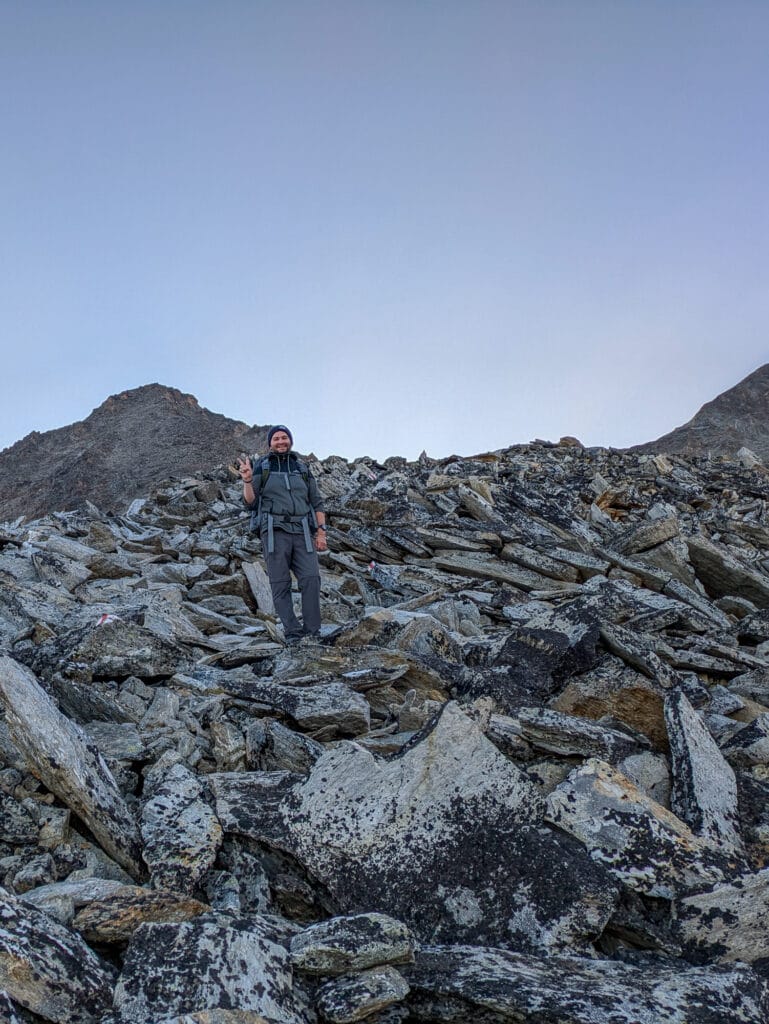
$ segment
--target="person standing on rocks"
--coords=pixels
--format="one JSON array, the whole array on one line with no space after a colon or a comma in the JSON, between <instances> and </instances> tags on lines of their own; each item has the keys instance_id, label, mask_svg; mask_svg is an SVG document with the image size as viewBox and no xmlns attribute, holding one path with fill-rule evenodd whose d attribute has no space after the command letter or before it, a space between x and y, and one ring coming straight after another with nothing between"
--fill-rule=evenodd
<instances>
[{"instance_id":1,"label":"person standing on rocks","mask_svg":"<svg viewBox=\"0 0 769 1024\"><path fill-rule=\"evenodd\" d=\"M239 458L237 467L243 482L243 497L259 532L275 608L284 628L286 642L294 643L304 636L319 636L321 624L320 601L320 573L317 553L327 550L325 513L317 484L308 467L292 450L293 436L286 425L275 425L268 432L269 455L253 461L245 454ZM291 595L291 571L296 577L301 595L303 623L295 616Z\"/></svg>"}]
</instances>

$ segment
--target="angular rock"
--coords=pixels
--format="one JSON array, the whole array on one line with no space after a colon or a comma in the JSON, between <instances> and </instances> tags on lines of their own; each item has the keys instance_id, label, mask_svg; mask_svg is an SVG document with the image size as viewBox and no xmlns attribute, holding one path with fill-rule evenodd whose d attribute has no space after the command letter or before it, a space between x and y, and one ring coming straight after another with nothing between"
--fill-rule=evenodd
<instances>
[{"instance_id":1,"label":"angular rock","mask_svg":"<svg viewBox=\"0 0 769 1024\"><path fill-rule=\"evenodd\" d=\"M170 1016L220 1008L232 1008L259 1013L275 1024L305 1024L305 1019L298 1010L292 990L292 974L287 951L272 940L270 929L258 918L241 919L208 914L180 924L143 924L134 933L125 956L123 969L115 989L114 1006L119 1024L141 1024Z\"/></svg>"},{"instance_id":2,"label":"angular rock","mask_svg":"<svg viewBox=\"0 0 769 1024\"><path fill-rule=\"evenodd\" d=\"M719 845L694 835L682 821L643 793L619 772L597 759L590 759L548 796L547 819L582 842L593 858L631 889L647 895L669 899L722 881L737 866L722 853Z\"/></svg>"},{"instance_id":3,"label":"angular rock","mask_svg":"<svg viewBox=\"0 0 769 1024\"><path fill-rule=\"evenodd\" d=\"M671 692L666 699L665 712L668 728L673 782L671 798L672 809L696 834L711 839L738 856L744 849L739 829L737 784L734 773L699 716L698 716L681 690Z\"/></svg>"},{"instance_id":4,"label":"angular rock","mask_svg":"<svg viewBox=\"0 0 769 1024\"><path fill-rule=\"evenodd\" d=\"M355 736L368 731L370 723L370 710L368 702L361 696L342 683L334 683L305 686L285 686L265 680L254 680L248 691L251 699L267 705L272 709L281 711L291 718L301 730L311 731L331 727L341 736Z\"/></svg>"},{"instance_id":5,"label":"angular rock","mask_svg":"<svg viewBox=\"0 0 769 1024\"><path fill-rule=\"evenodd\" d=\"M415 965L404 972L413 992L411 1001L420 1020L481 1020L486 1024L506 1021L551 1024L707 1024L756 1024L769 1014L769 983L745 966L682 969L668 964L636 966L620 962L557 957L542 959L496 949L461 946L434 946L421 949Z\"/></svg>"},{"instance_id":6,"label":"angular rock","mask_svg":"<svg viewBox=\"0 0 769 1024\"><path fill-rule=\"evenodd\" d=\"M335 979L320 987L316 996L316 1005L323 1019L335 1024L352 1024L405 999L409 992L409 985L395 968L386 965L369 969L353 975Z\"/></svg>"},{"instance_id":7,"label":"angular rock","mask_svg":"<svg viewBox=\"0 0 769 1024\"><path fill-rule=\"evenodd\" d=\"M710 891L692 895L673 902L673 912L677 934L692 959L700 962L713 960L769 963L769 868L754 874L743 876L730 884L717 886Z\"/></svg>"},{"instance_id":8,"label":"angular rock","mask_svg":"<svg viewBox=\"0 0 769 1024\"><path fill-rule=\"evenodd\" d=\"M142 875L140 856L141 843L138 826L101 755L90 745L81 729L61 714L30 671L6 656L0 658L0 695L11 737L37 777L85 822L108 854L137 879Z\"/></svg>"},{"instance_id":9,"label":"angular rock","mask_svg":"<svg viewBox=\"0 0 769 1024\"><path fill-rule=\"evenodd\" d=\"M68 661L88 664L92 677L113 679L134 676L144 679L154 679L173 675L187 660L185 653L176 645L133 623L116 619L89 631L80 643L68 652Z\"/></svg>"},{"instance_id":10,"label":"angular rock","mask_svg":"<svg viewBox=\"0 0 769 1024\"><path fill-rule=\"evenodd\" d=\"M176 923L186 921L210 911L208 905L179 893L151 890L139 887L124 886L119 884L108 896L92 901L73 918L72 927L83 935L86 941L92 944L126 943L139 926L145 923Z\"/></svg>"},{"instance_id":11,"label":"angular rock","mask_svg":"<svg viewBox=\"0 0 769 1024\"><path fill-rule=\"evenodd\" d=\"M311 974L334 975L363 970L384 964L401 964L413 961L415 944L411 931L401 922L384 914L369 913L345 917L335 917L311 926L292 937L290 947L291 959L295 969Z\"/></svg>"},{"instance_id":12,"label":"angular rock","mask_svg":"<svg viewBox=\"0 0 769 1024\"><path fill-rule=\"evenodd\" d=\"M112 1003L113 971L93 953L78 934L59 924L46 914L14 898L0 889L0 991L5 991L15 1003L56 1024L96 1024Z\"/></svg>"},{"instance_id":13,"label":"angular rock","mask_svg":"<svg viewBox=\"0 0 769 1024\"><path fill-rule=\"evenodd\" d=\"M161 759L148 774L145 786L146 799L142 810L141 829L144 847L142 856L151 873L151 882L154 887L188 894L195 890L204 874L213 863L222 840L222 828L214 812L203 798L203 785L184 765Z\"/></svg>"},{"instance_id":14,"label":"angular rock","mask_svg":"<svg viewBox=\"0 0 769 1024\"><path fill-rule=\"evenodd\" d=\"M743 565L727 551L702 535L695 535L687 539L689 555L698 577L711 597L715 598L734 595L749 599L759 608L769 608L769 578L750 569Z\"/></svg>"},{"instance_id":15,"label":"angular rock","mask_svg":"<svg viewBox=\"0 0 769 1024\"><path fill-rule=\"evenodd\" d=\"M549 706L555 710L594 720L609 716L625 724L648 737L656 748L666 748L668 740L664 717L664 687L614 657L608 656L592 670L572 678L561 692L550 700Z\"/></svg>"},{"instance_id":16,"label":"angular rock","mask_svg":"<svg viewBox=\"0 0 769 1024\"><path fill-rule=\"evenodd\" d=\"M281 805L302 777L295 773L284 771L236 773L213 773L207 778L215 799L217 816L225 832L245 836L287 851L292 850L294 843Z\"/></svg>"},{"instance_id":17,"label":"angular rock","mask_svg":"<svg viewBox=\"0 0 769 1024\"><path fill-rule=\"evenodd\" d=\"M741 729L723 744L722 751L726 759L733 765L741 767L747 767L753 765L769 765L769 713L761 713L750 724Z\"/></svg>"},{"instance_id":18,"label":"angular rock","mask_svg":"<svg viewBox=\"0 0 769 1024\"><path fill-rule=\"evenodd\" d=\"M388 763L378 762L360 747L343 742L319 758L306 781L297 784L281 806L295 855L328 889L346 912L377 910L407 922L422 940L451 935L531 949L557 949L579 944L600 932L616 901L616 890L576 845L540 826L542 803L533 784L498 752L456 705L448 704L427 736ZM478 850L483 850L483 871L478 870Z\"/></svg>"},{"instance_id":19,"label":"angular rock","mask_svg":"<svg viewBox=\"0 0 769 1024\"><path fill-rule=\"evenodd\" d=\"M614 763L645 748L646 744L642 738L636 739L623 732L603 726L585 719L546 709L524 708L518 712L522 737L536 748L568 756L598 757Z\"/></svg>"}]
</instances>

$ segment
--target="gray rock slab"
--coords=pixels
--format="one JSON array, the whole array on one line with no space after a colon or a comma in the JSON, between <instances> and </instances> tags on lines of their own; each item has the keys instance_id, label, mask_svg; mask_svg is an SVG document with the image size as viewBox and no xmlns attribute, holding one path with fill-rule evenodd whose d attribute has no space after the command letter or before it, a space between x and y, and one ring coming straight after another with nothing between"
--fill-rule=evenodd
<instances>
[{"instance_id":1,"label":"gray rock slab","mask_svg":"<svg viewBox=\"0 0 769 1024\"><path fill-rule=\"evenodd\" d=\"M299 774L286 771L266 771L262 772L233 772L211 773L207 779L215 799L216 814L224 831L231 834L242 835L290 852L294 848L291 833L282 808L283 802L302 778Z\"/></svg>"},{"instance_id":2,"label":"gray rock slab","mask_svg":"<svg viewBox=\"0 0 769 1024\"><path fill-rule=\"evenodd\" d=\"M700 580L711 597L716 598L731 595L743 597L751 601L759 608L769 608L769 577L750 569L737 560L724 546L715 544L701 533L687 538L690 559Z\"/></svg>"},{"instance_id":3,"label":"gray rock slab","mask_svg":"<svg viewBox=\"0 0 769 1024\"><path fill-rule=\"evenodd\" d=\"M303 686L287 686L257 679L248 687L249 698L283 713L292 719L298 728L309 732L332 726L340 736L356 736L368 731L370 723L370 706L365 698L341 682Z\"/></svg>"},{"instance_id":4,"label":"gray rock slab","mask_svg":"<svg viewBox=\"0 0 769 1024\"><path fill-rule=\"evenodd\" d=\"M87 664L95 678L122 678L133 675L145 679L152 679L171 676L187 662L188 658L184 651L175 644L136 624L118 619L93 628L68 652L67 660Z\"/></svg>"},{"instance_id":5,"label":"gray rock slab","mask_svg":"<svg viewBox=\"0 0 769 1024\"><path fill-rule=\"evenodd\" d=\"M334 917L311 926L292 937L290 945L291 959L295 969L312 974L333 975L362 970L384 964L401 964L413 961L415 944L412 933L406 925L385 914L368 913L343 917Z\"/></svg>"},{"instance_id":6,"label":"gray rock slab","mask_svg":"<svg viewBox=\"0 0 769 1024\"><path fill-rule=\"evenodd\" d=\"M30 671L10 658L0 656L0 700L5 708L6 720L12 739L27 761L31 770L45 786L85 821L105 851L134 877L142 877L141 842L138 826L105 762L80 728L62 715Z\"/></svg>"},{"instance_id":7,"label":"gray rock slab","mask_svg":"<svg viewBox=\"0 0 769 1024\"><path fill-rule=\"evenodd\" d=\"M214 861L223 836L222 828L214 811L203 798L203 785L190 770L180 763L169 764L163 759L148 773L145 785L146 797L141 814L141 831L144 844L143 858L150 870L152 886L186 893L192 892Z\"/></svg>"},{"instance_id":8,"label":"gray rock slab","mask_svg":"<svg viewBox=\"0 0 769 1024\"><path fill-rule=\"evenodd\" d=\"M665 713L669 736L672 779L671 807L678 817L689 825L693 832L721 844L736 856L743 852L743 844L739 826L737 784L734 772L703 722L694 710L683 692L677 689L668 694L665 703Z\"/></svg>"},{"instance_id":9,"label":"gray rock slab","mask_svg":"<svg viewBox=\"0 0 769 1024\"><path fill-rule=\"evenodd\" d=\"M147 748L134 723L122 723L93 721L87 723L82 727L92 743L103 755L116 760L141 760L146 756Z\"/></svg>"},{"instance_id":10,"label":"gray rock slab","mask_svg":"<svg viewBox=\"0 0 769 1024\"><path fill-rule=\"evenodd\" d=\"M689 827L672 813L656 803L619 772L601 760L591 759L577 769L548 796L547 819L582 842L593 858L631 889L649 895L668 899L721 882L737 866L723 854L719 845L693 834Z\"/></svg>"},{"instance_id":11,"label":"gray rock slab","mask_svg":"<svg viewBox=\"0 0 769 1024\"><path fill-rule=\"evenodd\" d=\"M636 739L624 732L601 725L584 718L546 709L532 708L523 708L518 713L522 737L536 748L567 756L598 757L613 763L649 747L644 737Z\"/></svg>"},{"instance_id":12,"label":"gray rock slab","mask_svg":"<svg viewBox=\"0 0 769 1024\"><path fill-rule=\"evenodd\" d=\"M758 1024L769 1016L769 983L747 966L684 968L678 966L636 966L620 962L557 957L542 959L495 949L464 946L432 947L421 949L414 966L403 970L412 990L411 1000L419 1019L455 1021L483 1020L484 1024L507 1021L549 1024L692 1024ZM419 1016L423 1006L429 1015Z\"/></svg>"},{"instance_id":13,"label":"gray rock slab","mask_svg":"<svg viewBox=\"0 0 769 1024\"><path fill-rule=\"evenodd\" d=\"M211 915L179 924L143 924L134 933L125 955L122 972L115 988L114 1006L119 1024L142 1024L169 1016L221 1008L233 1008L262 1014L273 1024L307 1024L303 1016L297 1009L292 990L292 974L288 952L272 940L270 930L256 917L241 919Z\"/></svg>"},{"instance_id":14,"label":"gray rock slab","mask_svg":"<svg viewBox=\"0 0 769 1024\"><path fill-rule=\"evenodd\" d=\"M56 1024L95 1024L111 1005L114 974L91 950L77 933L63 926L41 911L16 899L0 888L0 991L5 991L17 1004Z\"/></svg>"},{"instance_id":15,"label":"gray rock slab","mask_svg":"<svg viewBox=\"0 0 769 1024\"><path fill-rule=\"evenodd\" d=\"M733 765L740 767L748 767L752 765L764 765L769 764L769 713L762 713L723 744L722 751L727 760Z\"/></svg>"},{"instance_id":16,"label":"gray rock slab","mask_svg":"<svg viewBox=\"0 0 769 1024\"><path fill-rule=\"evenodd\" d=\"M75 915L71 925L91 944L126 943L141 924L149 922L180 922L189 920L210 911L210 906L181 893L153 890L136 886L122 886L107 896L91 901Z\"/></svg>"},{"instance_id":17,"label":"gray rock slab","mask_svg":"<svg viewBox=\"0 0 769 1024\"><path fill-rule=\"evenodd\" d=\"M578 845L540 825L543 804L535 785L507 760L455 704L448 704L422 741L384 763L353 743L340 743L319 758L307 779L296 785L282 807L294 854L348 912L377 910L407 922L422 940L461 935L472 941L486 941L530 949L555 949L578 945L600 932L616 901L616 888Z\"/></svg>"},{"instance_id":18,"label":"gray rock slab","mask_svg":"<svg viewBox=\"0 0 769 1024\"><path fill-rule=\"evenodd\" d=\"M744 875L730 884L717 886L710 891L689 896L674 902L673 911L676 933L690 956L695 959L752 962L769 960L769 868L753 874Z\"/></svg>"},{"instance_id":19,"label":"gray rock slab","mask_svg":"<svg viewBox=\"0 0 769 1024\"><path fill-rule=\"evenodd\" d=\"M316 995L316 1005L323 1019L335 1024L353 1024L405 999L410 990L407 982L399 971L388 965L368 969L356 974L335 979L321 986Z\"/></svg>"}]
</instances>

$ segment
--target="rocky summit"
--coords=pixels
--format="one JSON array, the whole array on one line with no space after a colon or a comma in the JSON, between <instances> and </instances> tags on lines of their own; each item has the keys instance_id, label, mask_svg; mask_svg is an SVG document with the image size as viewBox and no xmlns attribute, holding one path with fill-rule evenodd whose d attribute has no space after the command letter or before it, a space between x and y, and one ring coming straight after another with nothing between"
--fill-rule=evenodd
<instances>
[{"instance_id":1,"label":"rocky summit","mask_svg":"<svg viewBox=\"0 0 769 1024\"><path fill-rule=\"evenodd\" d=\"M0 1020L65 1024L459 1024L758 1024L769 1019L769 476L760 461L588 449L566 438L459 459L312 460L329 516L329 552L321 557L324 624L321 638L284 645L256 541L249 533L238 482L228 469L170 479L116 515L95 505L0 525Z\"/></svg>"},{"instance_id":2,"label":"rocky summit","mask_svg":"<svg viewBox=\"0 0 769 1024\"><path fill-rule=\"evenodd\" d=\"M637 447L638 451L696 454L726 455L732 457L743 448L769 462L769 364L765 364L750 374L736 385L703 406L691 420L656 440Z\"/></svg>"},{"instance_id":3,"label":"rocky summit","mask_svg":"<svg viewBox=\"0 0 769 1024\"><path fill-rule=\"evenodd\" d=\"M266 428L244 424L202 408L193 396L160 384L150 384L111 396L83 421L43 433L33 432L0 453L0 521L22 515L33 517L84 506L89 500L104 509L123 512L137 494L144 494L164 480L232 460L240 451L253 451L265 446Z\"/></svg>"}]
</instances>

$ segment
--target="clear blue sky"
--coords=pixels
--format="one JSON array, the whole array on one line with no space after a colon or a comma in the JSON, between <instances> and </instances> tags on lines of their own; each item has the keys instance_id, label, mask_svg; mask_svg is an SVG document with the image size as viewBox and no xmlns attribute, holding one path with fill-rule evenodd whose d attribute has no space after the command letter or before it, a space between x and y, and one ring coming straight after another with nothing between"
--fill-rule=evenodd
<instances>
[{"instance_id":1,"label":"clear blue sky","mask_svg":"<svg viewBox=\"0 0 769 1024\"><path fill-rule=\"evenodd\" d=\"M696 0L243 0L0 0L0 449L27 434L79 420L114 392L156 381L193 393L205 407L251 423L287 422L301 450L349 456L467 453L572 433L588 444L630 445L664 434L769 358L769 151L769 2Z\"/></svg>"}]
</instances>

